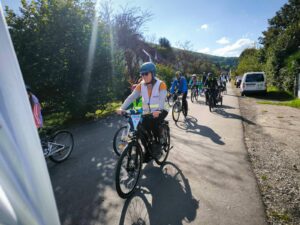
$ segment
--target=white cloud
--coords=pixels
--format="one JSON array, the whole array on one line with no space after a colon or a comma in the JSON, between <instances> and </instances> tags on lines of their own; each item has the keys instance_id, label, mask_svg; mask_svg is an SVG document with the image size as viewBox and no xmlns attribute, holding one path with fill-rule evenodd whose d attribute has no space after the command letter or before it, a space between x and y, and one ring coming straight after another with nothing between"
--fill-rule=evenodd
<instances>
[{"instance_id":1,"label":"white cloud","mask_svg":"<svg viewBox=\"0 0 300 225\"><path fill-rule=\"evenodd\" d=\"M201 29L207 30L208 28L208 24L203 24L202 26L201 24Z\"/></svg>"},{"instance_id":2,"label":"white cloud","mask_svg":"<svg viewBox=\"0 0 300 225\"><path fill-rule=\"evenodd\" d=\"M229 44L230 42L228 38L224 37L222 37L222 38L216 41L216 43L224 45L225 44Z\"/></svg>"},{"instance_id":3,"label":"white cloud","mask_svg":"<svg viewBox=\"0 0 300 225\"><path fill-rule=\"evenodd\" d=\"M241 38L234 43L230 45L226 45L225 47L217 49L213 51L212 52L213 55L222 56L231 56L238 57L243 50L250 47L253 47L254 41L251 40L247 38Z\"/></svg>"},{"instance_id":4,"label":"white cloud","mask_svg":"<svg viewBox=\"0 0 300 225\"><path fill-rule=\"evenodd\" d=\"M198 51L198 52L203 53L209 53L210 52L210 48L207 47L199 50Z\"/></svg>"}]
</instances>

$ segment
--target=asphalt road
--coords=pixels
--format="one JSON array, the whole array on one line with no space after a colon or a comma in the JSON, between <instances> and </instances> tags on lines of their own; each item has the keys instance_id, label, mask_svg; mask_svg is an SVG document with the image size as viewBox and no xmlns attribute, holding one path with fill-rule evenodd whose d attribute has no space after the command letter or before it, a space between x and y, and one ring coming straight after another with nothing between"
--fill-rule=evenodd
<instances>
[{"instance_id":1,"label":"asphalt road","mask_svg":"<svg viewBox=\"0 0 300 225\"><path fill-rule=\"evenodd\" d=\"M203 103L204 98L200 98L198 103L189 103L189 115L187 121L183 123L183 118L176 124L172 121L170 112L168 117L171 131L171 143L174 147L171 151L166 164L161 168L153 162L145 165L138 189L131 199L125 200L119 198L115 190L114 181L115 166L118 159L113 153L112 144L112 138L115 132L124 122L123 118L114 116L98 121L85 124L74 128L75 148L70 158L61 164L48 163L49 172L51 179L61 221L63 225L72 224L88 225L95 224L137 224L170 225L193 224L255 225L266 224L264 210L256 181L249 162L243 139L242 119L250 124L254 123L241 117L238 102L238 98L229 87L228 94L224 96L223 107L217 107L212 113Z\"/></svg>"}]
</instances>

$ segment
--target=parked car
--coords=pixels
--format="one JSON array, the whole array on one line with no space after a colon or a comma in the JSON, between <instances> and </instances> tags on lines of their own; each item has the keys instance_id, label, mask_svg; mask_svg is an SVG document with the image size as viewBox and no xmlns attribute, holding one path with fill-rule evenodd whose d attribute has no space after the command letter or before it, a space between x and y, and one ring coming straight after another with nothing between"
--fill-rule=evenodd
<instances>
[{"instance_id":1,"label":"parked car","mask_svg":"<svg viewBox=\"0 0 300 225\"><path fill-rule=\"evenodd\" d=\"M241 76L237 76L235 79L234 85L235 83L236 88L239 88L242 80L242 77Z\"/></svg>"},{"instance_id":2,"label":"parked car","mask_svg":"<svg viewBox=\"0 0 300 225\"><path fill-rule=\"evenodd\" d=\"M250 93L255 93L266 94L267 90L267 86L266 77L264 72L248 72L246 73L245 73L242 79L241 85L241 95L244 95Z\"/></svg>"}]
</instances>

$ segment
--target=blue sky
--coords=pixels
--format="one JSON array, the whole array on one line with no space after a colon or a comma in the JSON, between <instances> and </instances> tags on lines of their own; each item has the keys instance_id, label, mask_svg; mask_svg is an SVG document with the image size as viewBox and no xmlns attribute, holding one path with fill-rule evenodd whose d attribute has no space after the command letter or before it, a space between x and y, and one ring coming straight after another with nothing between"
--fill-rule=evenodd
<instances>
[{"instance_id":1,"label":"blue sky","mask_svg":"<svg viewBox=\"0 0 300 225\"><path fill-rule=\"evenodd\" d=\"M187 41L190 41L190 47L195 51L222 56L239 56L242 50L255 44L261 35L262 31L266 30L268 25L267 20L273 17L275 14L288 0L112 0L114 10L117 12L120 8L120 6L139 7L143 10L149 10L153 15L152 19L146 24L144 31L144 35L148 40L157 41L159 37L165 37L170 41L172 46L178 47ZM0 0L3 4L7 4L16 9L21 0Z\"/></svg>"}]
</instances>

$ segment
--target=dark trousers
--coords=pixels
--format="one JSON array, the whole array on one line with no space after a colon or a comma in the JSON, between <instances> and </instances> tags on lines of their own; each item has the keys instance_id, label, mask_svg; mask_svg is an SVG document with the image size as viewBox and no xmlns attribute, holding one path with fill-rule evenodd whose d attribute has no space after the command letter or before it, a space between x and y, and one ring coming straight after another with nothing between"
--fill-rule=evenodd
<instances>
[{"instance_id":1,"label":"dark trousers","mask_svg":"<svg viewBox=\"0 0 300 225\"><path fill-rule=\"evenodd\" d=\"M183 92L182 102L182 106L185 110L184 113L185 111L185 115L183 116L187 116L188 108L187 99L186 101L187 96L187 92L185 92L184 94Z\"/></svg>"},{"instance_id":2,"label":"dark trousers","mask_svg":"<svg viewBox=\"0 0 300 225\"><path fill-rule=\"evenodd\" d=\"M159 141L160 139L160 131L159 127L160 125L166 117L168 113L166 110L163 110L160 114L158 118L146 117L143 119L142 124L144 128L148 131L148 133L154 137L156 141Z\"/></svg>"}]
</instances>

